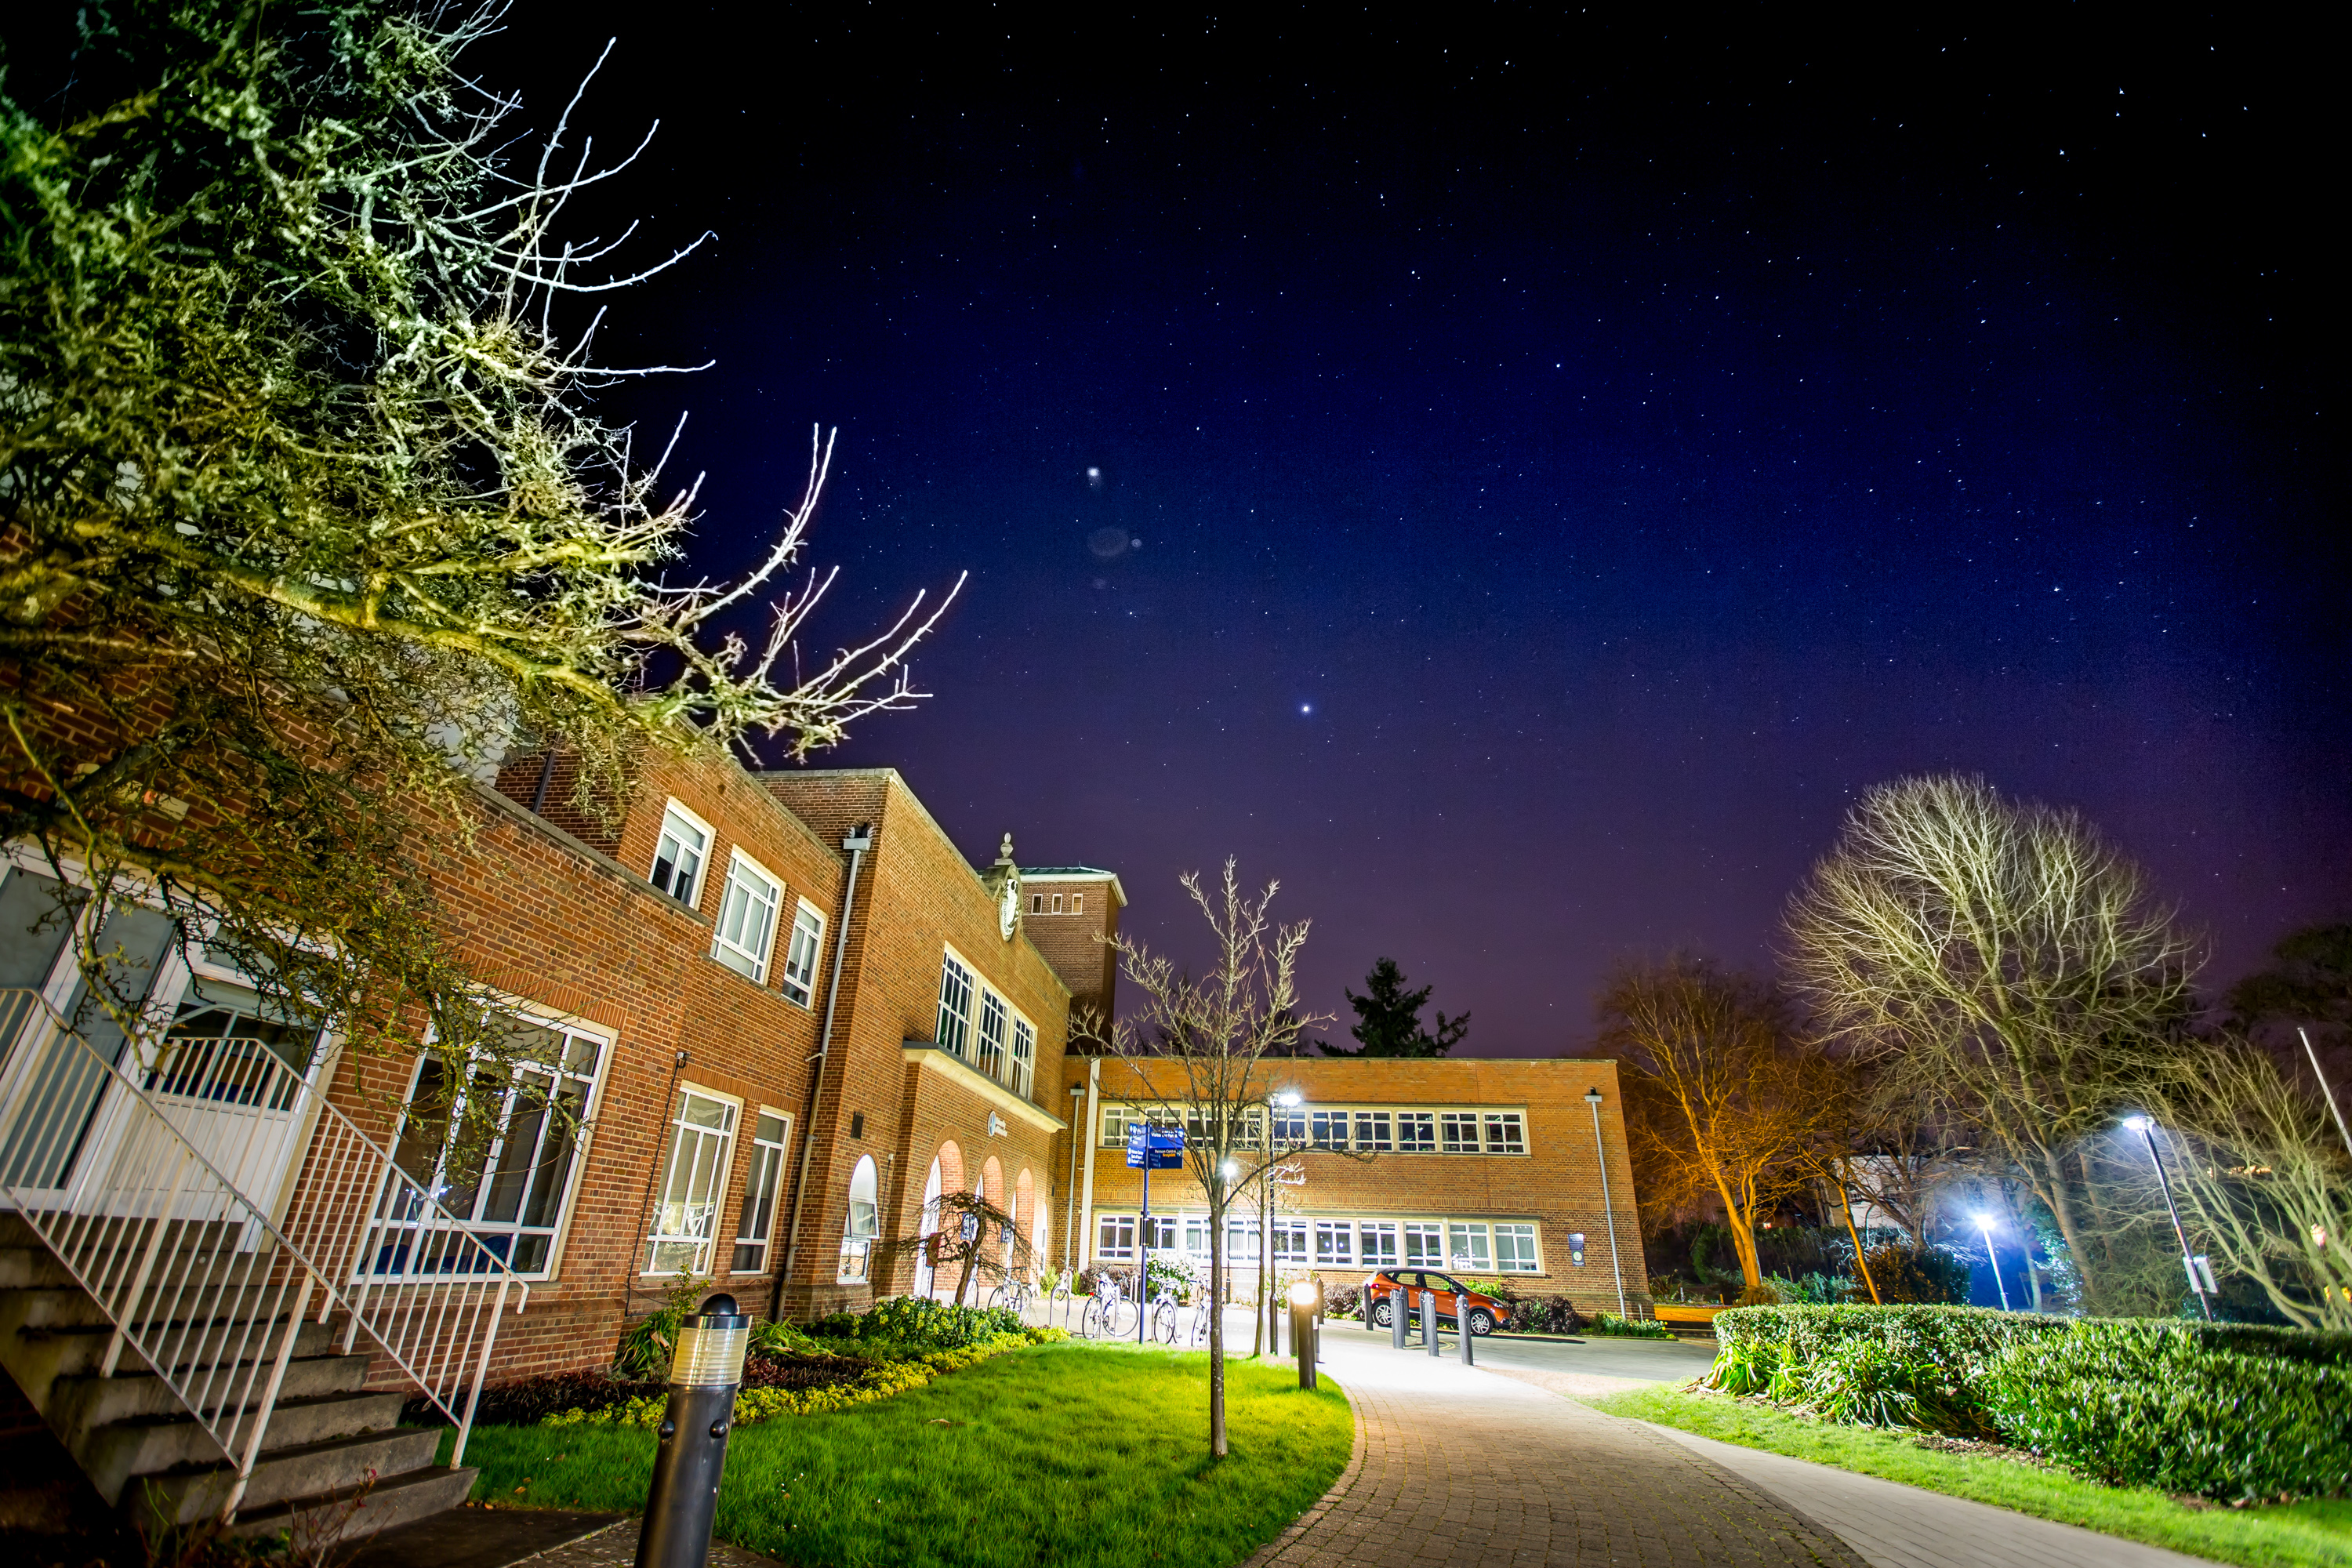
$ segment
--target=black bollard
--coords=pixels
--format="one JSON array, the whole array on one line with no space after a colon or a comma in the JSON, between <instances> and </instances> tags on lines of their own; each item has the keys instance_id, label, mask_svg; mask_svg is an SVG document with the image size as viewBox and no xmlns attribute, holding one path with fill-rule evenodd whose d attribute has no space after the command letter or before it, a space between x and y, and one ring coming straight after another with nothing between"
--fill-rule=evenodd
<instances>
[{"instance_id":1,"label":"black bollard","mask_svg":"<svg viewBox=\"0 0 2352 1568\"><path fill-rule=\"evenodd\" d=\"M636 1568L702 1568L708 1559L717 1496L722 1477L734 1401L739 1388L751 1323L732 1296L722 1293L709 1297L698 1312L683 1319L670 1370L667 1402L635 1560Z\"/></svg>"},{"instance_id":2,"label":"black bollard","mask_svg":"<svg viewBox=\"0 0 2352 1568\"><path fill-rule=\"evenodd\" d=\"M1457 1294L1457 1325L1459 1336L1459 1357L1464 1365L1474 1364L1473 1340L1470 1321L1471 1309L1465 1294Z\"/></svg>"},{"instance_id":3,"label":"black bollard","mask_svg":"<svg viewBox=\"0 0 2352 1568\"><path fill-rule=\"evenodd\" d=\"M1424 1289L1422 1294L1421 1326L1427 1354L1433 1358L1442 1354L1437 1328L1437 1299L1435 1290Z\"/></svg>"},{"instance_id":4,"label":"black bollard","mask_svg":"<svg viewBox=\"0 0 2352 1568\"><path fill-rule=\"evenodd\" d=\"M1407 1342L1410 1310L1408 1293L1404 1286L1399 1285L1393 1290L1391 1298L1391 1317L1392 1348L1402 1350Z\"/></svg>"},{"instance_id":5,"label":"black bollard","mask_svg":"<svg viewBox=\"0 0 2352 1568\"><path fill-rule=\"evenodd\" d=\"M1317 1386L1315 1337L1312 1321L1315 1299L1319 1293L1319 1287L1310 1283L1302 1283L1292 1287L1290 1304L1290 1335L1297 1363L1299 1387L1313 1391Z\"/></svg>"}]
</instances>

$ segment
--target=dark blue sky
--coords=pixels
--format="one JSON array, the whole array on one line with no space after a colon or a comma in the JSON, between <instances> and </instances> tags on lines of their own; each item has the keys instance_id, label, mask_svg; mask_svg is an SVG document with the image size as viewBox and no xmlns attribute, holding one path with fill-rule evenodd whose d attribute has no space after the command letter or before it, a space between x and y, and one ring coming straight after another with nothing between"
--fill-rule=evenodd
<instances>
[{"instance_id":1,"label":"dark blue sky","mask_svg":"<svg viewBox=\"0 0 2352 1568\"><path fill-rule=\"evenodd\" d=\"M2311 41L2241 18L2150 33L2145 13L2053 9L2015 32L1968 21L1801 37L1777 11L1692 25L1491 11L1402 37L1355 18L1107 22L1079 35L982 14L960 35L877 11L614 10L525 1L484 68L550 114L610 32L622 45L585 111L605 147L665 124L615 204L665 241L716 230L704 253L618 303L609 357L717 367L637 388L614 407L660 427L691 409L680 468L708 470L696 566L735 564L797 490L811 422L839 426L843 447L813 558L846 568L826 631L848 638L916 586L974 575L918 674L937 698L919 714L874 720L831 763L898 765L977 861L1009 826L1026 862L1090 861L1122 872L1136 933L1195 949L1172 878L1232 853L1314 925L1307 1002L1323 1012L1383 952L1473 1021L1471 1051L1544 1055L1585 1038L1597 975L1612 956L1687 943L1739 964L1767 962L1780 907L1859 788L1910 771L1959 769L2086 812L2214 935L2223 980L2296 924L2352 912L2340 456L2332 424L2339 316L2318 239L2328 145Z\"/></svg>"}]
</instances>

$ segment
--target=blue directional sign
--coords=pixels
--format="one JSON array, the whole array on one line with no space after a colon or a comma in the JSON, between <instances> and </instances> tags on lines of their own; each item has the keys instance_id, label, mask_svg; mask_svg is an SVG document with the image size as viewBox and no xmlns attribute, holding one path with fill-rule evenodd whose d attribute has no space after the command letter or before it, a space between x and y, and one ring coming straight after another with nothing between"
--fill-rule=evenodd
<instances>
[{"instance_id":1,"label":"blue directional sign","mask_svg":"<svg viewBox=\"0 0 2352 1568\"><path fill-rule=\"evenodd\" d=\"M1165 1170L1181 1168L1184 1146L1184 1135L1181 1129L1150 1127L1139 1123L1129 1128L1125 1163L1128 1167L1148 1170Z\"/></svg>"}]
</instances>

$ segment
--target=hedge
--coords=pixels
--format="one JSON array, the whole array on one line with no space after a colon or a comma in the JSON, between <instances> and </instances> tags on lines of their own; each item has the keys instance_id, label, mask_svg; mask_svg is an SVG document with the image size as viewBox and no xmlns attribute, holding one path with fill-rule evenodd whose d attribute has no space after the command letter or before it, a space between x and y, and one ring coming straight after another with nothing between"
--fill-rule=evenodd
<instances>
[{"instance_id":1,"label":"hedge","mask_svg":"<svg viewBox=\"0 0 2352 1568\"><path fill-rule=\"evenodd\" d=\"M2007 1439L2115 1485L2140 1485L2229 1500L2352 1492L2352 1335L2161 1320L2074 1320L1957 1307L1770 1307L1734 1309L1715 1319L1721 1350L1707 1380L1714 1387L1807 1406L1831 1420Z\"/></svg>"}]
</instances>

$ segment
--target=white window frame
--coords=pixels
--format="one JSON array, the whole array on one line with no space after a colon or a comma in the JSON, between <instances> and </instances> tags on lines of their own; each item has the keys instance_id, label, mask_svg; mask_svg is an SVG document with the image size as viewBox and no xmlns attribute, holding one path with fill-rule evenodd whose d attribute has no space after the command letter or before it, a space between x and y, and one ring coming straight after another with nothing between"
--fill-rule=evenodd
<instances>
[{"instance_id":1,"label":"white window frame","mask_svg":"<svg viewBox=\"0 0 2352 1568\"><path fill-rule=\"evenodd\" d=\"M766 1104L756 1107L750 1141L751 1155L730 1271L736 1274L766 1274L774 1241L775 1218L782 1184L782 1175L788 1154L793 1118L789 1113ZM761 1133L761 1122L772 1118L781 1124L781 1131L772 1139ZM764 1183L766 1189L763 1213L754 1214L755 1195ZM759 1256L747 1263L745 1255L756 1247Z\"/></svg>"},{"instance_id":2,"label":"white window frame","mask_svg":"<svg viewBox=\"0 0 2352 1568\"><path fill-rule=\"evenodd\" d=\"M1084 914L1084 895L1080 893L1073 893L1071 897L1069 912L1074 915Z\"/></svg>"},{"instance_id":3,"label":"white window frame","mask_svg":"<svg viewBox=\"0 0 2352 1568\"><path fill-rule=\"evenodd\" d=\"M1364 1110L1356 1112L1354 1118L1354 1147L1359 1152L1389 1152L1394 1151L1391 1112Z\"/></svg>"},{"instance_id":4,"label":"white window frame","mask_svg":"<svg viewBox=\"0 0 2352 1568\"><path fill-rule=\"evenodd\" d=\"M1440 1135L1438 1152L1444 1154L1475 1154L1483 1150L1481 1119L1478 1111L1440 1111L1438 1118Z\"/></svg>"},{"instance_id":5,"label":"white window frame","mask_svg":"<svg viewBox=\"0 0 2352 1568\"><path fill-rule=\"evenodd\" d=\"M1400 1226L1404 1247L1404 1265L1411 1268L1444 1268L1444 1226L1440 1222L1407 1221Z\"/></svg>"},{"instance_id":6,"label":"white window frame","mask_svg":"<svg viewBox=\"0 0 2352 1568\"><path fill-rule=\"evenodd\" d=\"M1435 1114L1428 1111L1400 1111L1396 1116L1397 1152L1433 1154L1438 1152Z\"/></svg>"},{"instance_id":7,"label":"white window frame","mask_svg":"<svg viewBox=\"0 0 2352 1568\"><path fill-rule=\"evenodd\" d=\"M1538 1274L1542 1272L1538 1245L1539 1226L1534 1223L1516 1222L1498 1222L1492 1225L1496 1268L1498 1273L1517 1273ZM1506 1258L1506 1238L1511 1242L1510 1256Z\"/></svg>"},{"instance_id":8,"label":"white window frame","mask_svg":"<svg viewBox=\"0 0 2352 1568\"><path fill-rule=\"evenodd\" d=\"M667 800L648 879L658 889L689 909L698 909L698 900L707 879L716 834L710 824L673 797ZM685 894L677 891L678 857L664 853L674 839L681 850L691 848L694 867ZM698 836L700 842L690 847L676 830L680 826ZM667 884L661 873L666 862L674 868Z\"/></svg>"},{"instance_id":9,"label":"white window frame","mask_svg":"<svg viewBox=\"0 0 2352 1568\"><path fill-rule=\"evenodd\" d=\"M1524 1156L1528 1151L1525 1132L1525 1117L1519 1111L1489 1111L1483 1113L1485 1139L1484 1152L1492 1155Z\"/></svg>"},{"instance_id":10,"label":"white window frame","mask_svg":"<svg viewBox=\"0 0 2352 1568\"><path fill-rule=\"evenodd\" d=\"M1024 1100L1031 1097L1034 1085L1035 1052L1035 1029L1027 1019L1015 1011L1013 1028L1010 1088Z\"/></svg>"},{"instance_id":11,"label":"white window frame","mask_svg":"<svg viewBox=\"0 0 2352 1568\"><path fill-rule=\"evenodd\" d=\"M1360 1220L1357 1224L1357 1254L1363 1265L1378 1268L1402 1267L1398 1222Z\"/></svg>"},{"instance_id":12,"label":"white window frame","mask_svg":"<svg viewBox=\"0 0 2352 1568\"><path fill-rule=\"evenodd\" d=\"M1314 1248L1314 1267L1320 1268L1353 1268L1355 1257L1355 1223L1349 1220L1320 1219L1315 1222Z\"/></svg>"},{"instance_id":13,"label":"white window frame","mask_svg":"<svg viewBox=\"0 0 2352 1568\"><path fill-rule=\"evenodd\" d=\"M1352 1113L1345 1110L1315 1109L1309 1112L1308 1147L1313 1150L1331 1152L1345 1151L1349 1147L1351 1139Z\"/></svg>"},{"instance_id":14,"label":"white window frame","mask_svg":"<svg viewBox=\"0 0 2352 1568\"><path fill-rule=\"evenodd\" d=\"M553 1071L540 1064L518 1064L500 1093L502 1101L495 1116L496 1135L485 1152L471 1199L455 1217L523 1280L555 1279L567 1241L569 1226L588 1162L593 1129L615 1045L614 1035L570 1017L509 1005L505 1014L520 1025L546 1030L564 1039L561 1067ZM508 1140L527 1074L548 1081L561 1097L565 1088L578 1086L577 1123L561 1190L548 1218L536 1224L521 1219L538 1179L529 1178L513 1221L480 1217L497 1185L489 1174L504 1166ZM360 1269L381 1268L387 1251L405 1246L398 1234L417 1226L419 1215L396 1212L382 1221L373 1262L363 1260ZM414 1064L393 1142L395 1156L407 1152L401 1147L419 1084L429 1065L446 1065L439 1056L426 1051ZM411 1155L411 1170L444 1200L454 1194L441 1154ZM541 1120L529 1159L533 1171L543 1163L554 1117ZM480 1085L478 1074L455 1098L449 1109L450 1121L465 1117ZM544 1241L545 1252L536 1267L518 1267L515 1255L531 1242ZM573 1066L580 1046L594 1047L585 1072ZM433 1160L429 1176L418 1168ZM446 1150L446 1122L438 1141Z\"/></svg>"},{"instance_id":15,"label":"white window frame","mask_svg":"<svg viewBox=\"0 0 2352 1568\"><path fill-rule=\"evenodd\" d=\"M797 900L791 936L780 985L782 994L790 1000L804 1007L812 1006L817 968L820 963L826 922L824 913L804 898Z\"/></svg>"},{"instance_id":16,"label":"white window frame","mask_svg":"<svg viewBox=\"0 0 2352 1568\"><path fill-rule=\"evenodd\" d=\"M651 1229L641 1244L642 1277L709 1277L712 1272L719 1215L730 1192L732 1156L744 1101L738 1097L689 1081L679 1082L667 1121L667 1155L657 1182ZM719 1105L724 1112L717 1128L688 1121L690 1099ZM681 1179L680 1160L690 1160Z\"/></svg>"},{"instance_id":17,"label":"white window frame","mask_svg":"<svg viewBox=\"0 0 2352 1568\"><path fill-rule=\"evenodd\" d=\"M863 1155L853 1167L835 1283L857 1283L869 1279L873 1249L879 1234L879 1170L872 1155ZM857 1185L862 1175L873 1182L873 1199L866 1205L869 1212L861 1216L858 1212Z\"/></svg>"},{"instance_id":18,"label":"white window frame","mask_svg":"<svg viewBox=\"0 0 2352 1568\"><path fill-rule=\"evenodd\" d=\"M1098 1215L1097 1234L1095 1256L1098 1258L1124 1261L1134 1259L1137 1235L1136 1215L1105 1213Z\"/></svg>"},{"instance_id":19,"label":"white window frame","mask_svg":"<svg viewBox=\"0 0 2352 1568\"><path fill-rule=\"evenodd\" d=\"M1457 1272L1493 1273L1489 1225L1483 1221L1449 1221L1446 1227L1447 1267Z\"/></svg>"},{"instance_id":20,"label":"white window frame","mask_svg":"<svg viewBox=\"0 0 2352 1568\"><path fill-rule=\"evenodd\" d=\"M731 847L729 871L720 907L716 918L711 956L721 964L764 986L785 889L783 881L739 847ZM756 910L764 917L752 941L744 941L749 930L737 917L739 889L742 895L741 910L746 914Z\"/></svg>"},{"instance_id":21,"label":"white window frame","mask_svg":"<svg viewBox=\"0 0 2352 1568\"><path fill-rule=\"evenodd\" d=\"M976 968L964 962L952 947L944 951L935 1043L960 1059L970 1061L980 984Z\"/></svg>"},{"instance_id":22,"label":"white window frame","mask_svg":"<svg viewBox=\"0 0 2352 1568\"><path fill-rule=\"evenodd\" d=\"M973 1064L986 1076L1002 1080L1007 1076L1010 1044L1010 1009L1002 994L982 985L978 1000L977 1027L974 1031Z\"/></svg>"}]
</instances>

